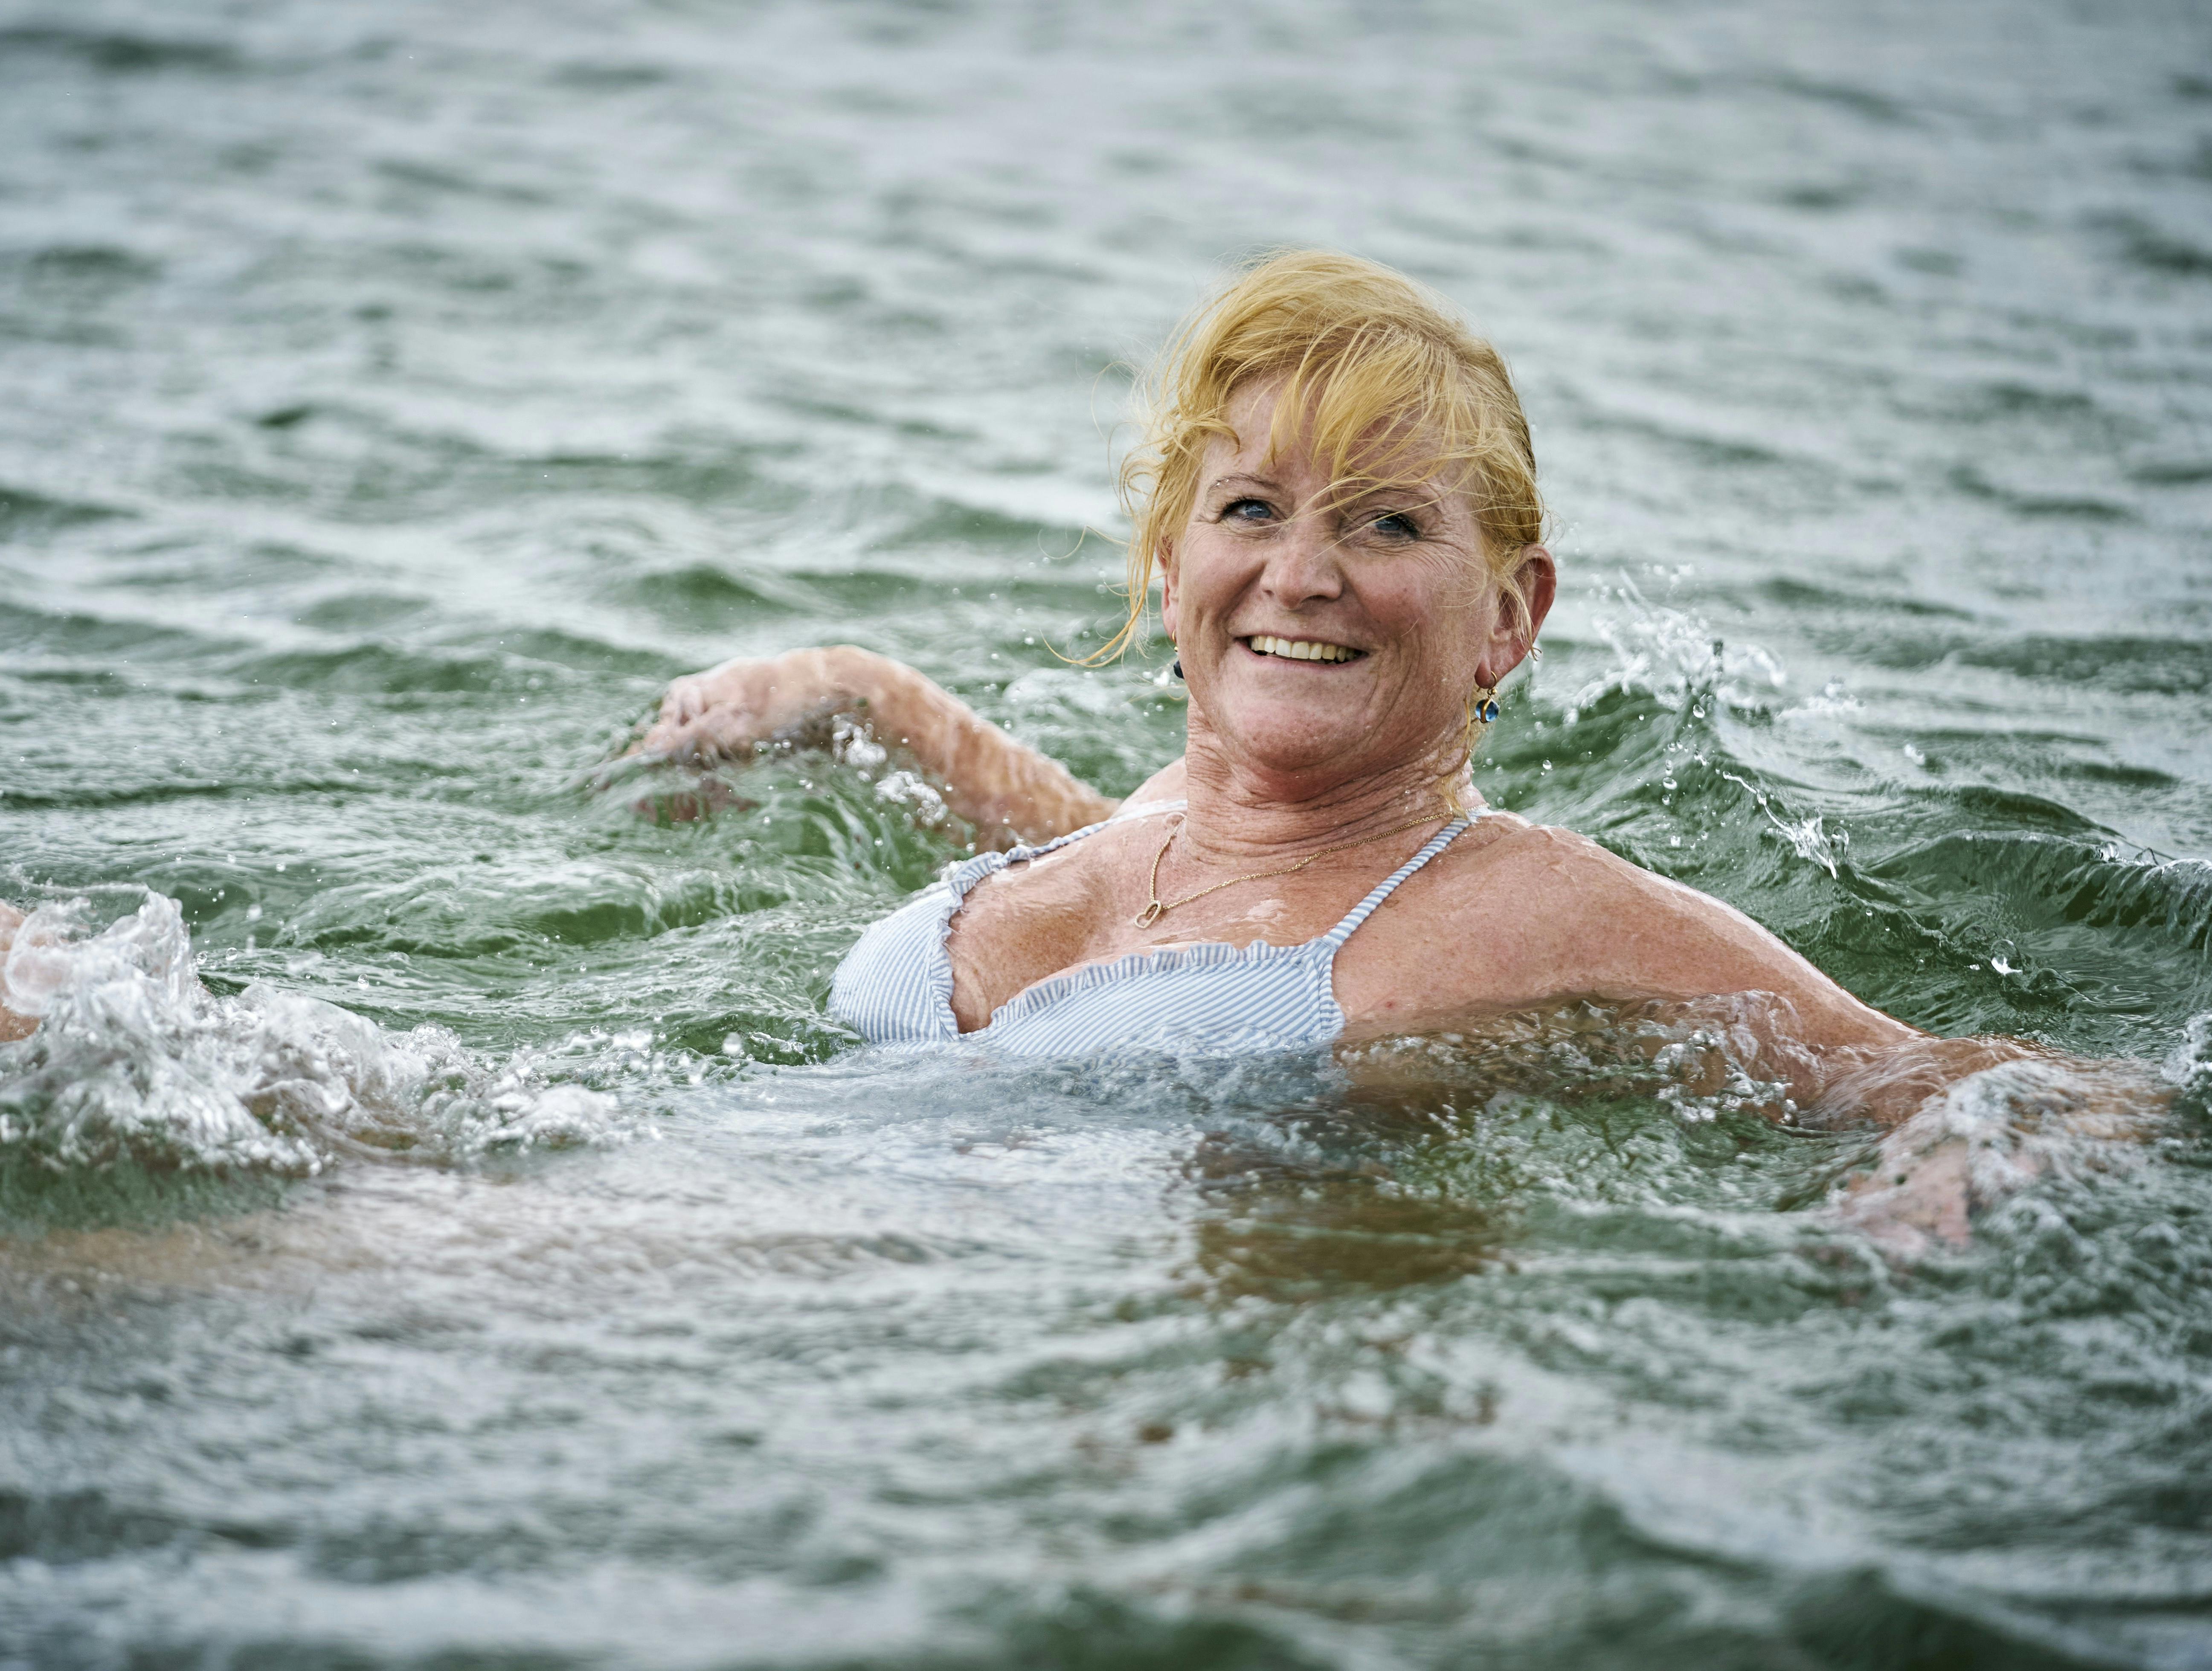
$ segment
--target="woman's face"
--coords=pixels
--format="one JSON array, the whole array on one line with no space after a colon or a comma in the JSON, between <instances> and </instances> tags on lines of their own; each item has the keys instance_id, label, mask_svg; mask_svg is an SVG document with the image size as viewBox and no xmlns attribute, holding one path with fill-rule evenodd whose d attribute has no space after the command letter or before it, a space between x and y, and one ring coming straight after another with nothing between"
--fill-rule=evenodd
<instances>
[{"instance_id":1,"label":"woman's face","mask_svg":"<svg viewBox=\"0 0 2212 1671\"><path fill-rule=\"evenodd\" d=\"M1431 489L1382 490L1343 499L1301 436L1268 457L1278 385L1266 382L1239 392L1228 412L1237 441L1214 441L1203 461L1191 515L1164 562L1164 625L1176 642L1191 695L1194 740L1201 728L1239 765L1322 786L1419 762L1460 736L1468 694L1479 684L1495 684L1526 653L1481 557L1481 532L1465 495ZM1531 603L1538 623L1551 599L1549 555L1532 545Z\"/></svg>"}]
</instances>

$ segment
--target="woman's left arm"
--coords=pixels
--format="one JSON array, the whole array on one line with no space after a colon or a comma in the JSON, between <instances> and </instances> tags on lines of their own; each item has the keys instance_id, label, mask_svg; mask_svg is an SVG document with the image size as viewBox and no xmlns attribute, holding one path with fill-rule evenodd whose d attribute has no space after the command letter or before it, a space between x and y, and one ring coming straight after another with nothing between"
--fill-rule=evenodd
<instances>
[{"instance_id":1,"label":"woman's left arm","mask_svg":"<svg viewBox=\"0 0 2212 1671\"><path fill-rule=\"evenodd\" d=\"M1943 1038L1923 1032L1859 1000L1749 916L1725 902L1643 869L1570 832L1531 826L1506 838L1492 884L1514 886L1528 899L1516 953L1532 983L1549 986L1555 995L1680 1003L1691 1006L1755 993L1760 1001L1736 1006L1735 1014L1760 1042L1762 1061L1813 1122L1869 1120L1883 1127L1899 1126L1959 1081L2013 1061L2069 1067L2103 1087L2116 1065L2080 1061L2025 1041L1994 1036Z\"/></svg>"},{"instance_id":2,"label":"woman's left arm","mask_svg":"<svg viewBox=\"0 0 2212 1671\"><path fill-rule=\"evenodd\" d=\"M2023 1040L1994 1036L1943 1038L1925 1033L1861 1002L1741 910L1630 864L1565 831L1532 831L1533 873L1547 876L1553 908L1534 914L1553 941L1546 950L1589 995L1679 1002L1692 1014L1718 1000L1759 1041L1759 1076L1786 1082L1803 1121L1816 1126L1869 1121L1887 1130L1868 1169L1846 1190L1842 1211L1893 1250L1908 1255L1967 1240L1972 1214L2039 1173L2058 1154L2105 1153L2154 1133L2174 1095L2143 1063L2081 1060Z\"/></svg>"}]
</instances>

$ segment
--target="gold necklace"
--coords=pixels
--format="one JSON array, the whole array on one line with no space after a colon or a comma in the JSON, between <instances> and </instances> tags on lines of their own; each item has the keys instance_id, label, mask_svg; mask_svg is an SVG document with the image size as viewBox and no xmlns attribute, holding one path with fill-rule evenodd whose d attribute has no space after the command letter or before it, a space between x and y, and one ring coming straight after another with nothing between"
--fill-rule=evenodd
<instances>
[{"instance_id":1,"label":"gold necklace","mask_svg":"<svg viewBox=\"0 0 2212 1671\"><path fill-rule=\"evenodd\" d=\"M1171 902L1161 901L1158 892L1158 872L1170 845L1187 821L1187 815L1178 814L1152 862L1148 885L1149 904L1132 920L1132 926L1141 929L1152 927L1168 912L1239 883L1286 875L1299 872L1322 857L1361 847L1437 820L1438 815L1428 814L1362 838L1320 849L1289 865L1237 876L1212 884Z\"/></svg>"}]
</instances>

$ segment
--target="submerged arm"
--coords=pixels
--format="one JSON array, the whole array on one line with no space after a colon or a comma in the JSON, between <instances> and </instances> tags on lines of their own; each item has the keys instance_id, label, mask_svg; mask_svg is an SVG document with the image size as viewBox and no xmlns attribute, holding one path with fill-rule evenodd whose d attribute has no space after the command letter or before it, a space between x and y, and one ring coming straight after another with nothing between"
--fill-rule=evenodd
<instances>
[{"instance_id":1,"label":"submerged arm","mask_svg":"<svg viewBox=\"0 0 2212 1671\"><path fill-rule=\"evenodd\" d=\"M1540 1009L1574 1000L1680 1010L1685 1019L1723 1017L1732 1036L1758 1043L1759 1078L1783 1082L1799 1108L1814 1108L1840 1087L1839 1067L1860 1067L1893 1053L1977 1055L1976 1042L1938 1041L1857 1000L1750 917L1716 899L1624 860L1584 837L1555 828L1522 825L1482 851L1470 883L1488 897L1515 902L1509 918L1487 923L1480 958L1467 965L1481 983L1482 1007ZM1883 1107L1875 1085L1854 1079L1861 1113L1893 1124L1911 1110ZM1944 1079L1988 1063L1978 1059L1923 1066Z\"/></svg>"},{"instance_id":2,"label":"submerged arm","mask_svg":"<svg viewBox=\"0 0 2212 1671\"><path fill-rule=\"evenodd\" d=\"M1115 804L1078 781L1060 764L1006 733L923 675L905 665L852 646L795 651L768 659L738 659L674 681L664 698L659 717L633 752L697 763L750 760L757 744L841 717L865 726L877 743L902 753L942 788L949 808L987 836L1004 832L1030 842L1048 839L1108 817Z\"/></svg>"},{"instance_id":3,"label":"submerged arm","mask_svg":"<svg viewBox=\"0 0 2212 1671\"><path fill-rule=\"evenodd\" d=\"M1737 1066L1759 1081L1778 1085L1806 1124L1900 1126L1969 1078L2019 1063L2024 1072L2075 1072L2104 1085L2120 1065L2082 1062L2026 1041L1999 1037L1942 1038L1924 1032L1860 1001L1752 918L1721 901L1644 870L1566 830L1515 823L1474 854L1458 890L1472 914L1441 910L1407 924L1398 969L1422 970L1425 991L1371 1030L1377 1032L1479 1025L1483 1016L1553 1012L1589 1002L1625 1020L1716 1030Z\"/></svg>"}]
</instances>

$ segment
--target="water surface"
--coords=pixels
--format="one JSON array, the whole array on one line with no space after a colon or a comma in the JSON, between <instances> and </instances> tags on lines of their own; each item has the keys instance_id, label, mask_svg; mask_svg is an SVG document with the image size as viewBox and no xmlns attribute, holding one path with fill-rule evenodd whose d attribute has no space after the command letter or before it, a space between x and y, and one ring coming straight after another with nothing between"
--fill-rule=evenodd
<instances>
[{"instance_id":1,"label":"water surface","mask_svg":"<svg viewBox=\"0 0 2212 1671\"><path fill-rule=\"evenodd\" d=\"M825 1016L829 972L857 932L965 849L898 781L793 752L710 820L656 823L580 787L680 671L835 638L903 657L1116 794L1174 754L1182 714L1160 655L1092 672L1063 664L1114 623L1112 456L1125 371L1234 257L1284 241L1355 248L1438 285L1507 350L1530 409L1567 579L1536 681L1512 693L1480 771L1484 793L1742 906L1870 1001L1941 1032L2008 1031L2203 1080L2212 966L2212 24L2182 4L1489 5L186 3L15 0L0 36L0 893L74 918L40 1037L0 1049L0 1661L43 1665L2002 1667L2212 1665L2212 1170L2192 1102L2160 1142L2058 1166L1983 1215L1972 1248L1899 1265L1823 1208L1864 1138L1788 1129L1556 1037L1447 1048L1362 1083L1327 1061L1024 1065L872 1057Z\"/></svg>"}]
</instances>

